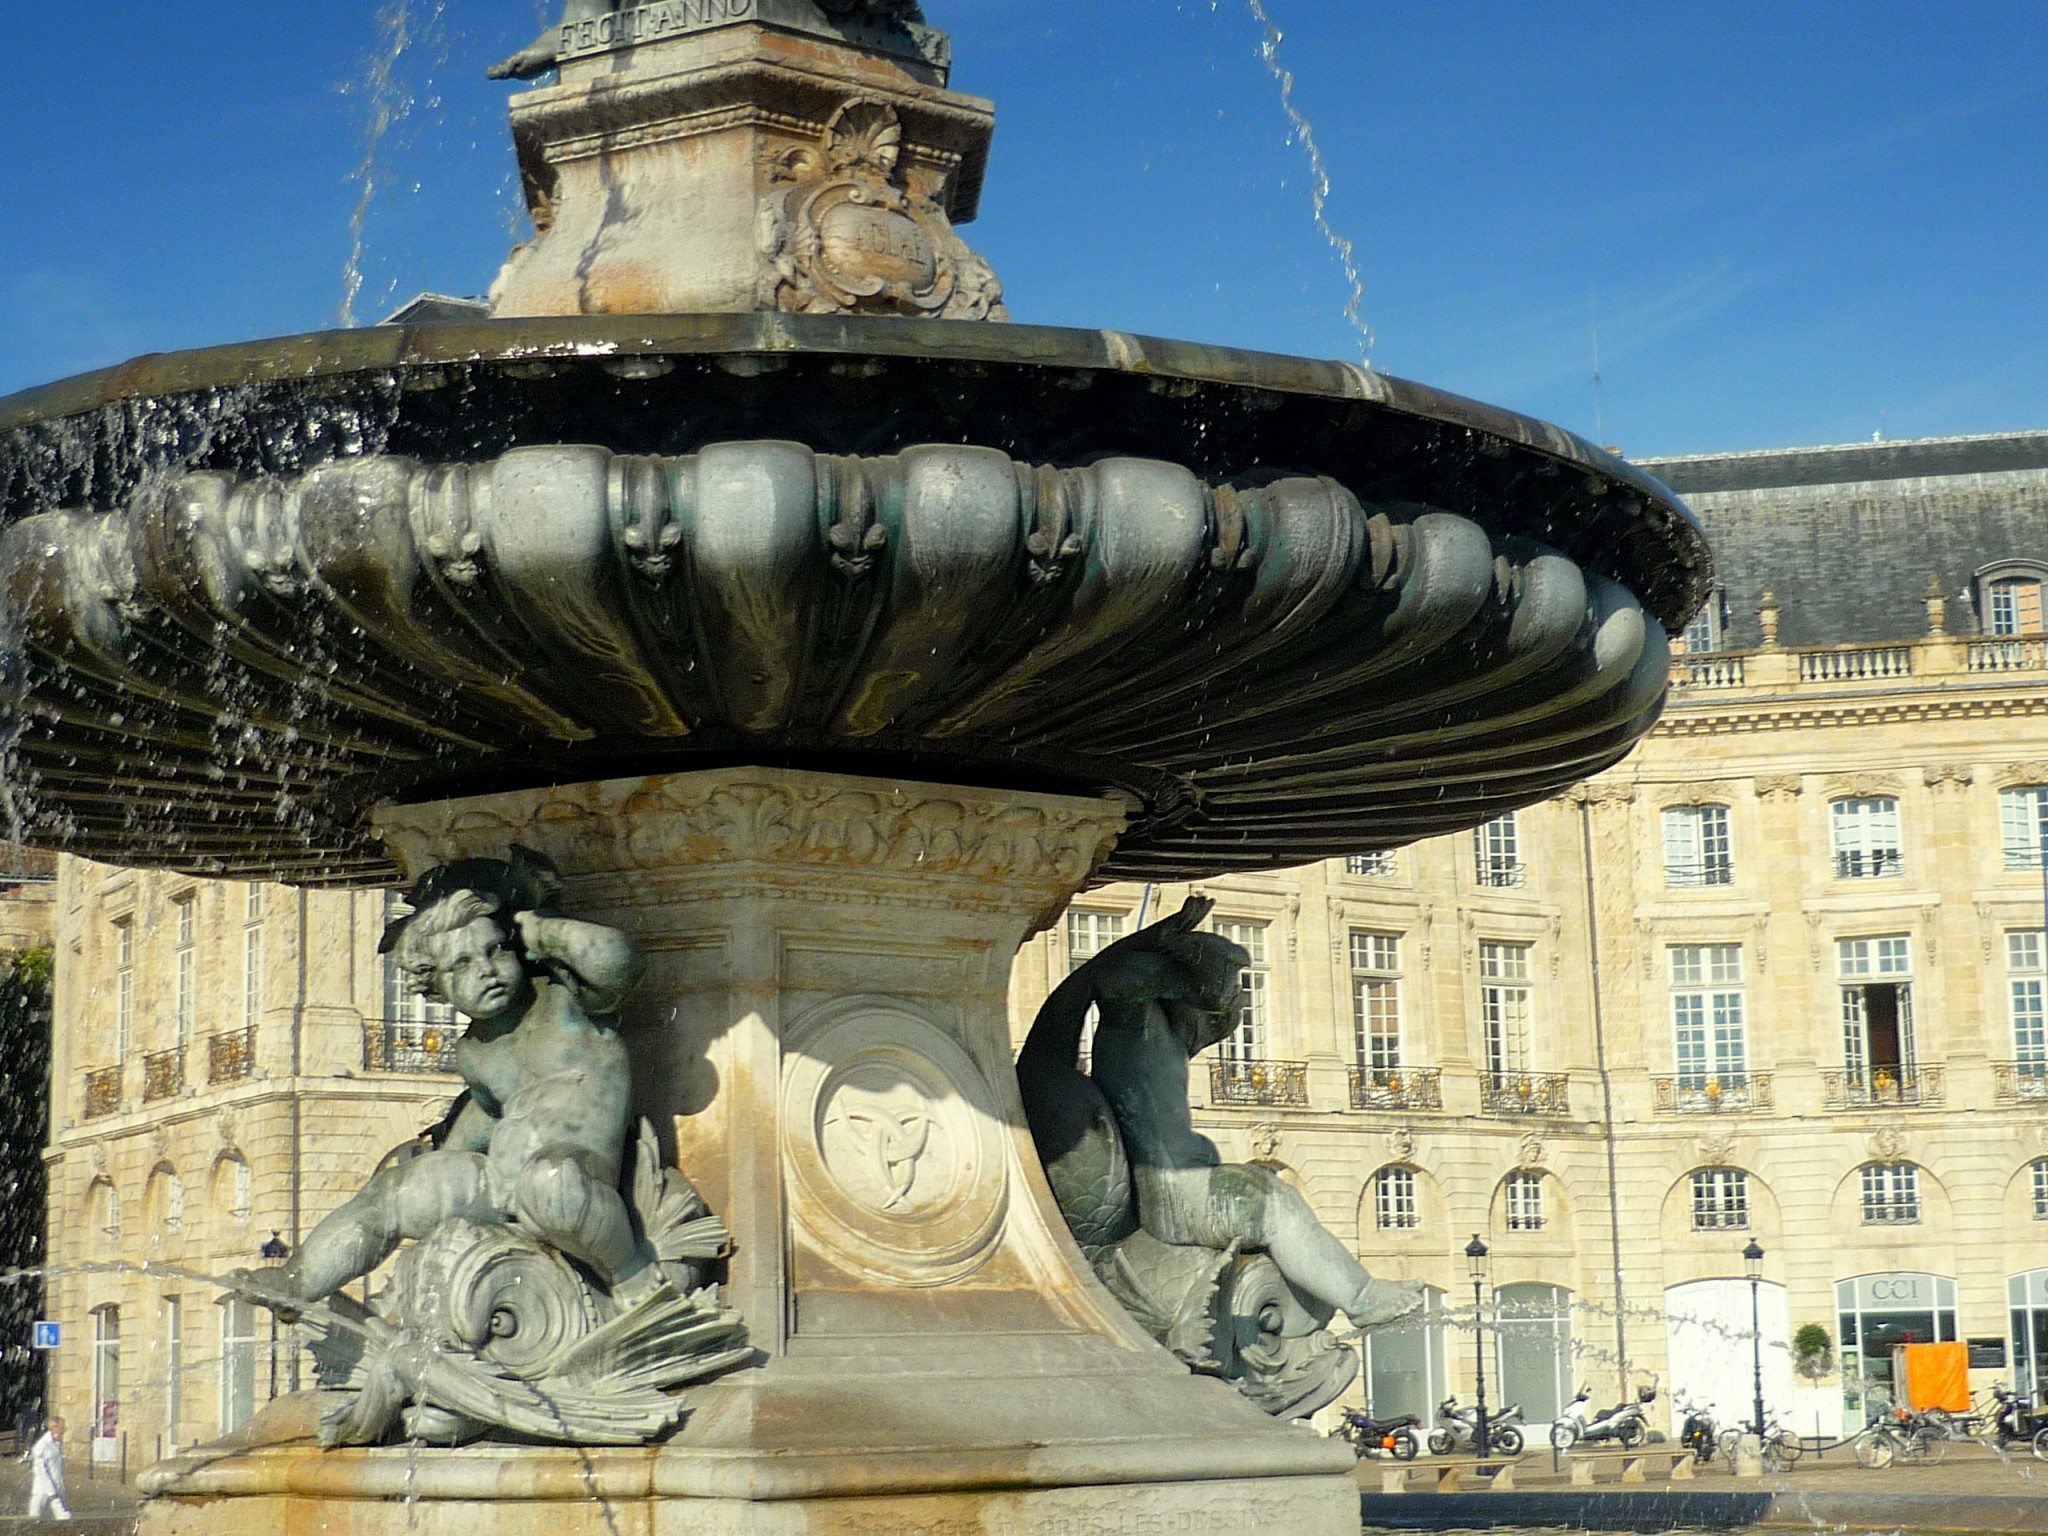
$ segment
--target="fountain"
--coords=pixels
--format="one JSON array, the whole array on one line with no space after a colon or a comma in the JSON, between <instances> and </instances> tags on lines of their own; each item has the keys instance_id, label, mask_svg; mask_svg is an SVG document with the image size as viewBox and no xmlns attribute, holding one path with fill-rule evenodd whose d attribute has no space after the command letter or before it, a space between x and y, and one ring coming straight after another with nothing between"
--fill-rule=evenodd
<instances>
[{"instance_id":1,"label":"fountain","mask_svg":"<svg viewBox=\"0 0 2048 1536\"><path fill-rule=\"evenodd\" d=\"M1007 323L997 278L956 232L975 215L994 114L947 87L950 43L906 0L581 0L502 73L541 79L511 110L536 236L507 262L486 315L156 356L0 401L0 739L9 837L112 861L328 886L411 886L392 944L416 977L471 1015L470 1098L423 1167L379 1176L295 1268L240 1283L318 1333L325 1386L149 1473L145 1530L908 1532L1356 1531L1350 1451L1283 1424L1348 1374L1322 1333L1334 1306L1399 1309L1283 1197L1190 1150L1166 1168L1140 1088L1174 1080L1230 1007L1232 956L1183 912L1049 1006L1020 1087L1004 1011L1012 955L1079 890L1104 879L1186 880L1398 845L1538 800L1624 756L1662 707L1669 631L1704 599L1712 567L1690 515L1656 482L1556 428L1347 365ZM1071 1049L1090 1003L1119 1034L1084 1079ZM412 1237L368 1309L333 1287Z\"/></svg>"}]
</instances>

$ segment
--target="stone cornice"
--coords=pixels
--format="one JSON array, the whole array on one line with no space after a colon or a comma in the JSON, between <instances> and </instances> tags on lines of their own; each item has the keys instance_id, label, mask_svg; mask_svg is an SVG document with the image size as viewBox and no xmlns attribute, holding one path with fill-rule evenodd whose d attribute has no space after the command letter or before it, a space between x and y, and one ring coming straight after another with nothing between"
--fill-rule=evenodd
<instances>
[{"instance_id":1,"label":"stone cornice","mask_svg":"<svg viewBox=\"0 0 2048 1536\"><path fill-rule=\"evenodd\" d=\"M1085 884L1111 849L1127 817L1115 801L996 790L982 790L764 768L743 768L572 785L376 811L375 826L392 854L414 878L435 863L461 858L504 857L515 843L547 852L570 880L628 872L651 875L706 869L722 877L736 866L815 869L947 884L957 901L963 885L982 887L996 904L1047 914Z\"/></svg>"},{"instance_id":2,"label":"stone cornice","mask_svg":"<svg viewBox=\"0 0 2048 1536\"><path fill-rule=\"evenodd\" d=\"M1669 738L1836 727L1924 723L1961 720L2048 716L2048 692L2025 695L1912 697L1864 695L1853 698L1776 698L1745 705L1699 702L1673 703L1651 734L1651 741Z\"/></svg>"}]
</instances>

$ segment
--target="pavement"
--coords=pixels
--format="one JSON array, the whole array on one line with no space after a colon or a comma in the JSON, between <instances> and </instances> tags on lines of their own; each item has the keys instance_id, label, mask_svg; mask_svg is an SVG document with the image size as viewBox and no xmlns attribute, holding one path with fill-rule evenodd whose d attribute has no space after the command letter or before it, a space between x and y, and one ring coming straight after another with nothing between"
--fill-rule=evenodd
<instances>
[{"instance_id":1,"label":"pavement","mask_svg":"<svg viewBox=\"0 0 2048 1536\"><path fill-rule=\"evenodd\" d=\"M87 1479L85 1458L75 1455L66 1458L67 1499L75 1520L64 1529L72 1536L120 1536L131 1528L142 1500L132 1485L120 1483L113 1468L101 1467L94 1478ZM51 1529L51 1522L31 1522L25 1518L29 1489L29 1473L26 1464L11 1456L0 1460L0 1534Z\"/></svg>"},{"instance_id":2,"label":"pavement","mask_svg":"<svg viewBox=\"0 0 2048 1536\"><path fill-rule=\"evenodd\" d=\"M1941 1465L1865 1469L1844 1446L1820 1459L1808 1454L1791 1472L1739 1479L1722 1464L1699 1470L1690 1482L1616 1483L1617 1467L1604 1465L1594 1486L1571 1485L1568 1469L1553 1472L1550 1453L1533 1451L1517 1465L1513 1491L1474 1490L1442 1495L1418 1484L1415 1491L1392 1495L1379 1493L1379 1462L1360 1464L1362 1518L1368 1528L1448 1530L1505 1525L1631 1531L1740 1527L1933 1532L2009 1532L2048 1536L2048 1466L2025 1452L2002 1459L1979 1444L1953 1444Z\"/></svg>"}]
</instances>

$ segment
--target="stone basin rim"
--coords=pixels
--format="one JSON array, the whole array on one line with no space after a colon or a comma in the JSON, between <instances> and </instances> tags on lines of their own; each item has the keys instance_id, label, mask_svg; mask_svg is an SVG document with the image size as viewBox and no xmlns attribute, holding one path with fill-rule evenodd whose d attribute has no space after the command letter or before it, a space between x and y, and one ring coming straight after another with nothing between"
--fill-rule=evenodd
<instances>
[{"instance_id":1,"label":"stone basin rim","mask_svg":"<svg viewBox=\"0 0 2048 1536\"><path fill-rule=\"evenodd\" d=\"M1686 576L1678 600L1652 603L1657 615L1674 634L1706 597L1715 572L1699 520L1658 478L1555 424L1354 364L1098 329L977 322L750 313L497 319L376 326L307 333L153 354L0 397L0 436L52 425L111 406L251 385L288 385L381 372L545 362L594 363L637 357L848 357L1128 376L1245 392L1353 402L1458 430L1579 470L1601 495L1617 489L1643 503L1638 518ZM1629 582L1649 600L1648 583Z\"/></svg>"}]
</instances>

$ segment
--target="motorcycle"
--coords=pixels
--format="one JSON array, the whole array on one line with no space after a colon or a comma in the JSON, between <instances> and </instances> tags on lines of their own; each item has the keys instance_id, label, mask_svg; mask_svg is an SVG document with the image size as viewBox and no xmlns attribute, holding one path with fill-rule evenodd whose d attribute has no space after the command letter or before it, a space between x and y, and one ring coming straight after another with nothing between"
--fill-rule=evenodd
<instances>
[{"instance_id":1,"label":"motorcycle","mask_svg":"<svg viewBox=\"0 0 2048 1536\"><path fill-rule=\"evenodd\" d=\"M1678 1409L1682 1416L1682 1426L1679 1433L1679 1443L1691 1452L1696 1463L1702 1466L1709 1464L1716 1455L1720 1438L1719 1427L1709 1407L1696 1405L1680 1394L1676 1399Z\"/></svg>"},{"instance_id":2,"label":"motorcycle","mask_svg":"<svg viewBox=\"0 0 2048 1536\"><path fill-rule=\"evenodd\" d=\"M1657 1387L1652 1385L1639 1389L1635 1400L1621 1404L1596 1416L1589 1407L1590 1389L1583 1386L1551 1429L1551 1443L1558 1452L1570 1451L1576 1444L1614 1440L1626 1449L1634 1449L1648 1438L1648 1407L1657 1398Z\"/></svg>"},{"instance_id":3,"label":"motorcycle","mask_svg":"<svg viewBox=\"0 0 2048 1536\"><path fill-rule=\"evenodd\" d=\"M1433 1456L1444 1456L1476 1448L1478 1414L1476 1408L1461 1408L1455 1395L1439 1405L1440 1425L1429 1433L1428 1446ZM1525 1444L1522 1407L1516 1404L1488 1414L1488 1440L1490 1453L1512 1458L1522 1454Z\"/></svg>"},{"instance_id":4,"label":"motorcycle","mask_svg":"<svg viewBox=\"0 0 2048 1536\"><path fill-rule=\"evenodd\" d=\"M1336 1433L1348 1442L1361 1457L1385 1455L1397 1460L1408 1461L1416 1458L1420 1447L1414 1428L1417 1421L1413 1414L1380 1420L1363 1411L1347 1408L1342 1410L1342 1418Z\"/></svg>"},{"instance_id":5,"label":"motorcycle","mask_svg":"<svg viewBox=\"0 0 2048 1536\"><path fill-rule=\"evenodd\" d=\"M1995 1383L1991 1389L1994 1404L1991 1414L1991 1426L1998 1449L2017 1443L2029 1444L2036 1459L2048 1460L2048 1416L2029 1408L2025 1400L2005 1387L2003 1383Z\"/></svg>"}]
</instances>

